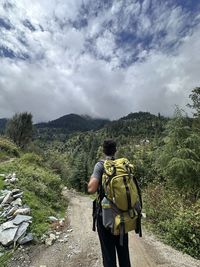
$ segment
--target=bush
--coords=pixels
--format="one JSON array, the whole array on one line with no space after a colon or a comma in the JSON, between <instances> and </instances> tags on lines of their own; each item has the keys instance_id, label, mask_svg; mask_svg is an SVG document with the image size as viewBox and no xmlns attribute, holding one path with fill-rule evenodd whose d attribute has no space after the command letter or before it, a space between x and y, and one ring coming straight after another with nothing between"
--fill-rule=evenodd
<instances>
[{"instance_id":1,"label":"bush","mask_svg":"<svg viewBox=\"0 0 200 267\"><path fill-rule=\"evenodd\" d=\"M28 153L21 156L23 157L14 161L0 164L0 173L8 174L9 173L15 172L18 179L19 179L16 185L19 188L24 192L23 202L30 206L31 210L31 216L33 216L33 222L30 227L32 232L35 236L39 237L47 230L49 226L48 219L49 216L57 216L57 213L59 213L66 207L67 203L63 201L61 194L62 185L60 177L44 166L43 159L39 156L33 153ZM1 186L1 179L0 181L0 188Z\"/></svg>"},{"instance_id":2,"label":"bush","mask_svg":"<svg viewBox=\"0 0 200 267\"><path fill-rule=\"evenodd\" d=\"M181 210L179 212L177 216L168 224L167 223L167 228L168 232L167 237L168 242L172 245L186 253L190 254L190 255L199 259L200 259L200 203L195 205L191 205L190 210L188 206L187 209Z\"/></svg>"},{"instance_id":3,"label":"bush","mask_svg":"<svg viewBox=\"0 0 200 267\"><path fill-rule=\"evenodd\" d=\"M184 197L180 195L178 191L173 188L168 187L158 183L149 186L144 192L144 199L145 207L147 215L147 223L150 228L161 236L165 242L190 255L199 259L200 257L200 201L195 203L195 204L188 201L184 201Z\"/></svg>"},{"instance_id":4,"label":"bush","mask_svg":"<svg viewBox=\"0 0 200 267\"><path fill-rule=\"evenodd\" d=\"M20 159L20 162L24 164L36 164L40 166L42 165L43 161L42 157L34 153L28 153L24 154Z\"/></svg>"},{"instance_id":5,"label":"bush","mask_svg":"<svg viewBox=\"0 0 200 267\"><path fill-rule=\"evenodd\" d=\"M6 138L0 137L0 152L5 152L7 155L12 156L19 157L20 154L19 151L18 147L8 139Z\"/></svg>"}]
</instances>

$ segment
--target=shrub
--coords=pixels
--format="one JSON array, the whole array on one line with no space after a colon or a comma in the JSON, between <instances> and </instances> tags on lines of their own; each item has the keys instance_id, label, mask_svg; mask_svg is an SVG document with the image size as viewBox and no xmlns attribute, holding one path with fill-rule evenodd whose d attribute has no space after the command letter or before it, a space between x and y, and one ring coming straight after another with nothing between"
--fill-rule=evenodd
<instances>
[{"instance_id":1,"label":"shrub","mask_svg":"<svg viewBox=\"0 0 200 267\"><path fill-rule=\"evenodd\" d=\"M6 154L9 154L7 155L12 156L19 157L20 154L19 151L18 147L8 139L3 137L0 137L0 152L6 152Z\"/></svg>"},{"instance_id":2,"label":"shrub","mask_svg":"<svg viewBox=\"0 0 200 267\"><path fill-rule=\"evenodd\" d=\"M55 216L63 210L64 206L66 207L67 203L63 201L61 194L61 190L62 186L60 177L44 166L40 166L42 161L41 157L33 153L27 153L20 158L14 161L0 164L0 173L8 174L9 173L15 172L18 179L19 179L16 185L18 187L24 192L23 202L30 206L31 210L31 216L33 216L33 222L30 227L32 232L35 236L39 237L47 230L49 226L48 219L49 216ZM1 186L1 179L0 181L0 188Z\"/></svg>"},{"instance_id":3,"label":"shrub","mask_svg":"<svg viewBox=\"0 0 200 267\"><path fill-rule=\"evenodd\" d=\"M19 162L26 164L36 164L40 166L42 165L43 161L42 157L34 153L27 153L25 154L21 157Z\"/></svg>"},{"instance_id":4,"label":"shrub","mask_svg":"<svg viewBox=\"0 0 200 267\"><path fill-rule=\"evenodd\" d=\"M186 197L187 202L184 199L175 188L167 187L168 186L157 183L149 186L144 192L144 199L145 207L147 215L147 222L148 226L161 236L165 242L166 242L180 250L191 255L192 257L200 258L200 201L195 203L189 202Z\"/></svg>"}]
</instances>

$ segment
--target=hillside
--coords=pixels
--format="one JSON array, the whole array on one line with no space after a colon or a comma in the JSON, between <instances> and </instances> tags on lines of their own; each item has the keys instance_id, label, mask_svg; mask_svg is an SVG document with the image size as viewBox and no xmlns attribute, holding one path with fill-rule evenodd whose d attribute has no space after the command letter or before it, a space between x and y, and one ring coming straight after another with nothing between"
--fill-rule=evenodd
<instances>
[{"instance_id":1,"label":"hillside","mask_svg":"<svg viewBox=\"0 0 200 267\"><path fill-rule=\"evenodd\" d=\"M76 131L77 127L83 129L83 121L91 118L82 118L78 115L72 114L56 121L49 127L39 128L39 135L35 135L32 143L27 146L26 151L22 151L12 145L8 149L6 144L0 154L3 160L8 160L7 150L16 157L15 161L1 166L0 170L4 172L9 169L18 172L21 178L20 183L29 193L25 195L30 206L34 208L35 196L41 200L44 206L52 206L51 212L56 207L54 203L55 197L53 186L59 192L59 184L87 193L87 183L96 162L104 157L102 150L102 141L108 138L114 138L117 142L117 152L116 157L126 157L134 164L134 175L138 179L143 190L144 206L147 213L147 227L160 236L165 242L186 253L199 259L200 236L199 227L199 201L200 189L199 171L200 153L199 146L200 140L199 129L195 127L195 120L184 116L178 108L173 119L166 118L145 112L131 113L124 117L114 121L109 122L103 127L97 130ZM63 125L71 117L70 127L65 132L65 128L50 128ZM38 234L46 230L46 224L32 229ZM47 215L38 213L42 219L41 224ZM49 195L53 198L49 204ZM36 224L38 218L35 216ZM51 183L52 188L48 187ZM42 199L46 199L44 203Z\"/></svg>"},{"instance_id":2,"label":"hillside","mask_svg":"<svg viewBox=\"0 0 200 267\"><path fill-rule=\"evenodd\" d=\"M105 126L106 133L109 135L118 137L119 135L140 137L141 138L150 138L155 136L156 135L160 135L164 130L166 124L168 120L169 119L159 115L158 113L158 116L152 114L148 112L138 112L134 113L131 113L126 116L121 118L118 120L113 121Z\"/></svg>"},{"instance_id":3,"label":"hillside","mask_svg":"<svg viewBox=\"0 0 200 267\"><path fill-rule=\"evenodd\" d=\"M47 122L38 123L34 124L37 137L42 135L46 135L46 137L51 138L55 135L60 134L68 134L76 132L83 132L93 130L97 130L103 127L108 123L111 122L107 119L95 118L91 118L90 116L84 115L85 116L74 114L68 114L61 117L51 121ZM1 119L0 120L0 133L3 133L8 119L3 118Z\"/></svg>"},{"instance_id":4,"label":"hillside","mask_svg":"<svg viewBox=\"0 0 200 267\"><path fill-rule=\"evenodd\" d=\"M55 120L50 121L46 123L39 123L34 125L39 129L42 128L61 128L69 131L70 132L81 131L96 130L103 127L105 124L109 122L109 120L103 119L95 119L88 116L83 116L75 114L70 114L63 116Z\"/></svg>"}]
</instances>

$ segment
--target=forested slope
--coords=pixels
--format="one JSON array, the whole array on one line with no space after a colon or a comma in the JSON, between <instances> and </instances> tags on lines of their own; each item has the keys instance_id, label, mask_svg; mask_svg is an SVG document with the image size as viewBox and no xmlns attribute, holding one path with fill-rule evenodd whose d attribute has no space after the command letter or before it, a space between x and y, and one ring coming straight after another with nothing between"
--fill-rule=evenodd
<instances>
[{"instance_id":1,"label":"forested slope","mask_svg":"<svg viewBox=\"0 0 200 267\"><path fill-rule=\"evenodd\" d=\"M133 163L135 167L135 175L141 183L147 216L147 226L160 235L164 241L193 256L199 258L200 253L199 249L200 245L200 202L199 198L200 188L200 179L199 175L200 165L200 150L199 145L200 141L199 122L199 117L190 118L182 111L177 108L173 118L165 118L159 115L157 116L145 112L133 113L119 120L111 122L101 129L97 131L90 131L83 133L74 133L67 137L65 141L60 142L58 137L54 142L49 143L46 156L57 173L60 174L65 184L80 191L86 192L87 188L87 183L92 171L95 162L103 157L101 145L105 138L114 138L117 142L118 146L117 157L125 156L129 158ZM47 144L43 144L44 148Z\"/></svg>"},{"instance_id":2,"label":"forested slope","mask_svg":"<svg viewBox=\"0 0 200 267\"><path fill-rule=\"evenodd\" d=\"M53 135L51 127L45 128L39 135L35 135L33 141L24 147L26 154L10 166L11 170L17 168L22 178L21 182L29 191L31 186L26 179L33 179L35 194L48 199L52 194L52 206L55 200L54 193L48 193L48 174L54 180L59 179L55 183L55 189L59 190L59 183L86 193L88 180L92 172L94 164L103 157L102 148L103 139L114 138L118 144L117 157L127 157L134 165L135 169L134 173L141 185L144 199L144 209L147 215L146 226L160 236L164 241L194 257L199 258L200 252L200 148L200 88L195 88L190 96L192 102L190 106L194 114L193 118L188 117L184 111L176 108L173 118L166 118L158 114L158 116L145 112L132 113L118 120L109 122L97 130L63 132L63 128L53 128ZM45 186L40 186L41 182L45 182ZM0 150L3 158L5 152ZM5 171L3 165L1 170Z\"/></svg>"}]
</instances>

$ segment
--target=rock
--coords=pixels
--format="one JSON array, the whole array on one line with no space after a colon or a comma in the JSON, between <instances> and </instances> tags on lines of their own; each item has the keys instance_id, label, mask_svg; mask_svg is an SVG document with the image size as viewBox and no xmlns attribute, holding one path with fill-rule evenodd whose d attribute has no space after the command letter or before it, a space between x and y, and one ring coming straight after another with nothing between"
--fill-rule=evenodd
<instances>
[{"instance_id":1,"label":"rock","mask_svg":"<svg viewBox=\"0 0 200 267\"><path fill-rule=\"evenodd\" d=\"M17 189L13 189L12 192L13 195L16 194L20 193L21 190L16 188Z\"/></svg>"},{"instance_id":2,"label":"rock","mask_svg":"<svg viewBox=\"0 0 200 267\"><path fill-rule=\"evenodd\" d=\"M15 236L14 238L14 242L16 242L19 238L24 237L27 229L29 225L29 223L27 222L22 222L19 226Z\"/></svg>"},{"instance_id":3,"label":"rock","mask_svg":"<svg viewBox=\"0 0 200 267\"><path fill-rule=\"evenodd\" d=\"M20 208L16 210L14 214L14 216L19 215L17 214L21 214L25 215L30 213L30 208Z\"/></svg>"},{"instance_id":4,"label":"rock","mask_svg":"<svg viewBox=\"0 0 200 267\"><path fill-rule=\"evenodd\" d=\"M4 205L12 202L13 198L12 196L12 192L10 190L4 198L1 204L2 205Z\"/></svg>"},{"instance_id":5,"label":"rock","mask_svg":"<svg viewBox=\"0 0 200 267\"><path fill-rule=\"evenodd\" d=\"M18 181L18 179L16 178L13 178L9 179L5 179L5 182L10 183L14 183Z\"/></svg>"},{"instance_id":6,"label":"rock","mask_svg":"<svg viewBox=\"0 0 200 267\"><path fill-rule=\"evenodd\" d=\"M10 245L13 241L17 231L18 228L19 227L15 225L11 222L13 221L8 221L10 222L3 223L0 227L0 243L2 243L2 245L6 246Z\"/></svg>"},{"instance_id":7,"label":"rock","mask_svg":"<svg viewBox=\"0 0 200 267\"><path fill-rule=\"evenodd\" d=\"M59 219L59 225L62 227L64 227L64 223L65 219L61 219L60 221Z\"/></svg>"},{"instance_id":8,"label":"rock","mask_svg":"<svg viewBox=\"0 0 200 267\"><path fill-rule=\"evenodd\" d=\"M56 235L54 234L50 234L50 239L55 240L56 240Z\"/></svg>"},{"instance_id":9,"label":"rock","mask_svg":"<svg viewBox=\"0 0 200 267\"><path fill-rule=\"evenodd\" d=\"M18 209L15 205L15 207L11 207L11 208L6 210L6 211L3 212L2 217L8 217L13 215L13 213Z\"/></svg>"},{"instance_id":10,"label":"rock","mask_svg":"<svg viewBox=\"0 0 200 267\"><path fill-rule=\"evenodd\" d=\"M1 190L0 193L0 202L2 202L5 197L9 192L10 194L10 190Z\"/></svg>"},{"instance_id":11,"label":"rock","mask_svg":"<svg viewBox=\"0 0 200 267\"><path fill-rule=\"evenodd\" d=\"M45 241L45 243L47 246L51 246L53 244L53 240L49 238L48 237Z\"/></svg>"},{"instance_id":12,"label":"rock","mask_svg":"<svg viewBox=\"0 0 200 267\"><path fill-rule=\"evenodd\" d=\"M13 195L14 200L15 199L20 198L23 196L23 192L20 193L16 194Z\"/></svg>"},{"instance_id":13,"label":"rock","mask_svg":"<svg viewBox=\"0 0 200 267\"><path fill-rule=\"evenodd\" d=\"M50 234L49 238L46 239L45 242L46 245L51 246L56 239L56 235L54 234Z\"/></svg>"},{"instance_id":14,"label":"rock","mask_svg":"<svg viewBox=\"0 0 200 267\"><path fill-rule=\"evenodd\" d=\"M5 196L0 196L0 204L2 202Z\"/></svg>"},{"instance_id":15,"label":"rock","mask_svg":"<svg viewBox=\"0 0 200 267\"><path fill-rule=\"evenodd\" d=\"M61 232L57 232L54 234L59 235L61 234Z\"/></svg>"},{"instance_id":16,"label":"rock","mask_svg":"<svg viewBox=\"0 0 200 267\"><path fill-rule=\"evenodd\" d=\"M7 179L8 179L12 178L12 174L8 174L8 175L4 177Z\"/></svg>"},{"instance_id":17,"label":"rock","mask_svg":"<svg viewBox=\"0 0 200 267\"><path fill-rule=\"evenodd\" d=\"M29 222L33 219L32 218L31 216L22 215L18 214L12 221L14 225L18 225L23 222Z\"/></svg>"},{"instance_id":18,"label":"rock","mask_svg":"<svg viewBox=\"0 0 200 267\"><path fill-rule=\"evenodd\" d=\"M51 223L56 222L59 220L57 218L53 216L49 216L48 219L49 219Z\"/></svg>"},{"instance_id":19,"label":"rock","mask_svg":"<svg viewBox=\"0 0 200 267\"><path fill-rule=\"evenodd\" d=\"M11 205L16 206L14 205L22 206L22 202L21 198L19 198L15 199L14 201L12 201Z\"/></svg>"},{"instance_id":20,"label":"rock","mask_svg":"<svg viewBox=\"0 0 200 267\"><path fill-rule=\"evenodd\" d=\"M41 236L41 240L44 241L45 241L45 240L47 237L48 236L44 234Z\"/></svg>"},{"instance_id":21,"label":"rock","mask_svg":"<svg viewBox=\"0 0 200 267\"><path fill-rule=\"evenodd\" d=\"M67 233L71 233L73 230L74 229L69 229L68 228Z\"/></svg>"},{"instance_id":22,"label":"rock","mask_svg":"<svg viewBox=\"0 0 200 267\"><path fill-rule=\"evenodd\" d=\"M18 243L21 245L22 245L33 240L33 236L32 233L28 233L26 236L18 239Z\"/></svg>"},{"instance_id":23,"label":"rock","mask_svg":"<svg viewBox=\"0 0 200 267\"><path fill-rule=\"evenodd\" d=\"M12 221L7 221L9 222L6 222L0 225L0 231L8 229L18 227L14 225Z\"/></svg>"},{"instance_id":24,"label":"rock","mask_svg":"<svg viewBox=\"0 0 200 267\"><path fill-rule=\"evenodd\" d=\"M5 175L6 174L0 174L0 177L3 177L4 179Z\"/></svg>"}]
</instances>

